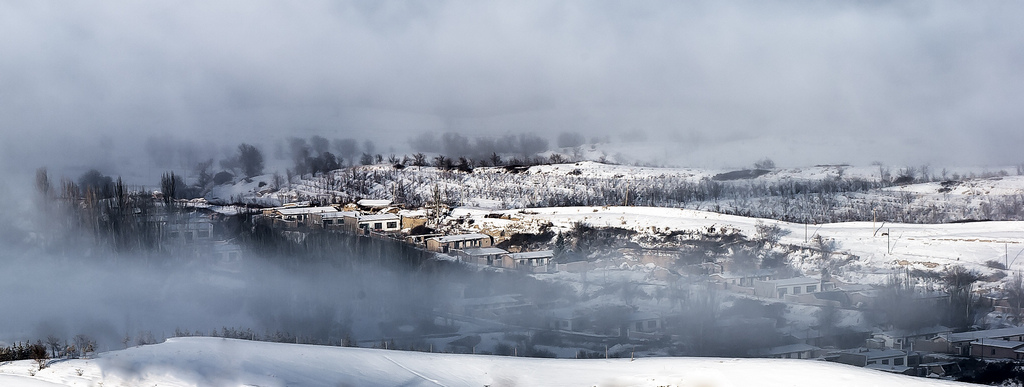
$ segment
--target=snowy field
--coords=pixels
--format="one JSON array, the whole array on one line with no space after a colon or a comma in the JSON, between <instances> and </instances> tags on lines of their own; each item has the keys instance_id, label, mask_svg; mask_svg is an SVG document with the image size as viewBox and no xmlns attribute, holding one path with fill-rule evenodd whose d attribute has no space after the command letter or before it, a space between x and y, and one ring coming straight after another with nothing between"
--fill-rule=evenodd
<instances>
[{"instance_id":1,"label":"snowy field","mask_svg":"<svg viewBox=\"0 0 1024 387\"><path fill-rule=\"evenodd\" d=\"M845 281L882 284L891 269L908 267L915 269L939 271L951 265L960 265L988 274L994 270L986 265L987 261L1008 262L1010 270L1020 269L1024 261L1015 262L1014 258L1024 257L1024 222L981 222L932 225L860 222L808 225L728 215L695 210L645 207L561 207L503 211L513 219L485 218L486 210L456 209L452 216L473 218L475 227L481 230L503 230L509 232L535 232L540 226L549 222L559 229L568 230L578 221L594 227L619 227L654 236L667 235L674 231L706 230L710 227L734 229L751 238L755 235L755 225L759 222L778 225L790 232L779 243L800 246L812 246L815 233L838 243L837 252L857 257L847 265L860 265L856 270L845 270Z\"/></svg>"},{"instance_id":2,"label":"snowy field","mask_svg":"<svg viewBox=\"0 0 1024 387\"><path fill-rule=\"evenodd\" d=\"M477 355L462 355L270 343L216 338L175 338L164 343L104 353L93 359L61 360L38 372L33 361L19 361L0 364L0 386L396 386L789 386L949 386L966 384L897 375L840 364L809 360L703 358L656 358L593 360L523 358Z\"/></svg>"}]
</instances>

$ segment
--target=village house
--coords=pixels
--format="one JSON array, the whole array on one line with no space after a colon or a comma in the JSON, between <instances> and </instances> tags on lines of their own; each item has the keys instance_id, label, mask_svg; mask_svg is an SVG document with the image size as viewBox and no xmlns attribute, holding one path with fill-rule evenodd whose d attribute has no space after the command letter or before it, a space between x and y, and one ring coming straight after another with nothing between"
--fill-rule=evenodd
<instances>
[{"instance_id":1,"label":"village house","mask_svg":"<svg viewBox=\"0 0 1024 387\"><path fill-rule=\"evenodd\" d=\"M457 254L462 262L467 263L485 266L498 266L502 263L501 256L508 253L503 249L492 247L484 247L482 248L472 248L457 250Z\"/></svg>"},{"instance_id":2,"label":"village house","mask_svg":"<svg viewBox=\"0 0 1024 387\"><path fill-rule=\"evenodd\" d=\"M429 238L426 241L426 246L428 250L436 252L447 253L468 248L480 248L493 246L493 238L485 234L474 233L472 234L464 234L444 236Z\"/></svg>"},{"instance_id":3,"label":"village house","mask_svg":"<svg viewBox=\"0 0 1024 387\"><path fill-rule=\"evenodd\" d=\"M901 350L889 349L876 349L858 348L839 352L837 357L831 356L825 358L828 360L855 366L864 367L872 365L899 366L908 366L908 359L907 352Z\"/></svg>"},{"instance_id":4,"label":"village house","mask_svg":"<svg viewBox=\"0 0 1024 387\"><path fill-rule=\"evenodd\" d=\"M352 219L357 218L359 214L357 212L347 211L338 211L336 212L329 212L315 213L311 215L313 219L312 223L320 226L326 229L347 228L346 219Z\"/></svg>"},{"instance_id":5,"label":"village house","mask_svg":"<svg viewBox=\"0 0 1024 387\"><path fill-rule=\"evenodd\" d=\"M628 320L627 329L627 334L638 333L650 333L663 331L664 325L664 320L661 315L651 312L639 311L629 315Z\"/></svg>"},{"instance_id":6,"label":"village house","mask_svg":"<svg viewBox=\"0 0 1024 387\"><path fill-rule=\"evenodd\" d=\"M546 324L548 329L564 331L581 331L587 327L589 317L572 308L561 308L547 311L546 316Z\"/></svg>"},{"instance_id":7,"label":"village house","mask_svg":"<svg viewBox=\"0 0 1024 387\"><path fill-rule=\"evenodd\" d=\"M213 236L213 223L208 217L202 216L190 216L180 221L172 222L167 222L163 227L163 232L166 239L173 242L181 242L187 244L199 242L208 242L212 240Z\"/></svg>"},{"instance_id":8,"label":"village house","mask_svg":"<svg viewBox=\"0 0 1024 387\"><path fill-rule=\"evenodd\" d=\"M365 233L374 232L401 232L402 216L394 214L379 214L377 215L361 215L356 218L347 217L346 220L353 219L357 229Z\"/></svg>"},{"instance_id":9,"label":"village house","mask_svg":"<svg viewBox=\"0 0 1024 387\"><path fill-rule=\"evenodd\" d=\"M970 349L970 355L983 358L993 358L1012 359L1017 360L1024 359L1024 342L999 339L990 339L992 340L979 339L979 341L971 344Z\"/></svg>"},{"instance_id":10,"label":"village house","mask_svg":"<svg viewBox=\"0 0 1024 387\"><path fill-rule=\"evenodd\" d=\"M454 313L461 315L487 319L509 314L513 314L522 312L532 307L532 304L524 300L522 294L507 294L501 295L483 297L465 298L454 303Z\"/></svg>"},{"instance_id":11,"label":"village house","mask_svg":"<svg viewBox=\"0 0 1024 387\"><path fill-rule=\"evenodd\" d=\"M426 248L426 240L432 238L443 236L443 234L433 233L428 234L412 235L406 236L406 243L422 248Z\"/></svg>"},{"instance_id":12,"label":"village house","mask_svg":"<svg viewBox=\"0 0 1024 387\"><path fill-rule=\"evenodd\" d=\"M782 299L789 295L797 295L807 293L813 293L821 291L821 280L808 277L796 277L794 278L763 281L754 281L755 294L760 297Z\"/></svg>"},{"instance_id":13,"label":"village house","mask_svg":"<svg viewBox=\"0 0 1024 387\"><path fill-rule=\"evenodd\" d=\"M384 199L361 199L356 202L356 204L361 210L368 211L377 211L388 207L392 205L392 201Z\"/></svg>"},{"instance_id":14,"label":"village house","mask_svg":"<svg viewBox=\"0 0 1024 387\"><path fill-rule=\"evenodd\" d=\"M241 262L242 258L242 250L240 245L226 241L218 241L213 244L211 255L216 262L223 264L237 264Z\"/></svg>"},{"instance_id":15,"label":"village house","mask_svg":"<svg viewBox=\"0 0 1024 387\"><path fill-rule=\"evenodd\" d=\"M961 355L973 355L976 351L971 347L978 346L984 346L984 342L1000 340L1019 342L1024 342L1024 327L1012 327L1007 328L973 331L947 334L945 341L949 349L948 352ZM978 356L984 352L979 350ZM988 348L990 353L992 348Z\"/></svg>"},{"instance_id":16,"label":"village house","mask_svg":"<svg viewBox=\"0 0 1024 387\"><path fill-rule=\"evenodd\" d=\"M281 221L285 227L309 226L314 224L312 215L317 214L338 212L337 208L330 206L322 206L320 207L279 207L269 212L271 216Z\"/></svg>"},{"instance_id":17,"label":"village house","mask_svg":"<svg viewBox=\"0 0 1024 387\"><path fill-rule=\"evenodd\" d=\"M502 262L501 266L507 268L524 270L535 273L544 273L548 272L548 264L555 254L552 250L537 251L513 253L508 253L502 256Z\"/></svg>"},{"instance_id":18,"label":"village house","mask_svg":"<svg viewBox=\"0 0 1024 387\"><path fill-rule=\"evenodd\" d=\"M732 286L749 287L753 287L754 281L769 281L776 278L776 273L772 270L758 270L750 273L722 272L714 273L709 276L713 281L723 285L727 289Z\"/></svg>"},{"instance_id":19,"label":"village house","mask_svg":"<svg viewBox=\"0 0 1024 387\"><path fill-rule=\"evenodd\" d=\"M879 341L883 347L895 349L903 349L914 350L915 343L921 341L928 341L941 335L948 334L952 332L950 328L939 325L915 329L898 329L873 333L872 338Z\"/></svg>"},{"instance_id":20,"label":"village house","mask_svg":"<svg viewBox=\"0 0 1024 387\"><path fill-rule=\"evenodd\" d=\"M815 357L820 348L819 347L802 343L795 343L797 344L792 344L762 349L752 352L756 357L770 358L801 359L809 359Z\"/></svg>"}]
</instances>

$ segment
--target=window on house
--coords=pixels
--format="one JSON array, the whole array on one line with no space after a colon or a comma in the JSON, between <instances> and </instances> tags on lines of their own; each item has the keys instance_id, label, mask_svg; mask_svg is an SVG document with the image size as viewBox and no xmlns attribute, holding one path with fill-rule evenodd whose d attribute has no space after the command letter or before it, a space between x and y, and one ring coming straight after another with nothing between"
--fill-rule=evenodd
<instances>
[{"instance_id":1,"label":"window on house","mask_svg":"<svg viewBox=\"0 0 1024 387\"><path fill-rule=\"evenodd\" d=\"M635 325L636 330L638 331L642 330L642 322L636 322Z\"/></svg>"},{"instance_id":2,"label":"window on house","mask_svg":"<svg viewBox=\"0 0 1024 387\"><path fill-rule=\"evenodd\" d=\"M329 219L326 219L323 221L324 225L330 225L334 223L334 221Z\"/></svg>"},{"instance_id":3,"label":"window on house","mask_svg":"<svg viewBox=\"0 0 1024 387\"><path fill-rule=\"evenodd\" d=\"M194 236L192 232L184 232L183 235L185 238L185 240L189 241L193 240Z\"/></svg>"},{"instance_id":4,"label":"window on house","mask_svg":"<svg viewBox=\"0 0 1024 387\"><path fill-rule=\"evenodd\" d=\"M991 355L995 355L996 350L994 349L996 348L992 348L990 352Z\"/></svg>"},{"instance_id":5,"label":"window on house","mask_svg":"<svg viewBox=\"0 0 1024 387\"><path fill-rule=\"evenodd\" d=\"M374 222L373 226L375 230L379 230L383 228L383 224L379 222L375 223Z\"/></svg>"},{"instance_id":6,"label":"window on house","mask_svg":"<svg viewBox=\"0 0 1024 387\"><path fill-rule=\"evenodd\" d=\"M787 293L787 289L785 288L781 288L779 289L778 290L778 298L783 298Z\"/></svg>"},{"instance_id":7,"label":"window on house","mask_svg":"<svg viewBox=\"0 0 1024 387\"><path fill-rule=\"evenodd\" d=\"M809 293L815 292L817 289L817 285L810 285L806 287L806 292Z\"/></svg>"},{"instance_id":8,"label":"window on house","mask_svg":"<svg viewBox=\"0 0 1024 387\"><path fill-rule=\"evenodd\" d=\"M199 238L210 238L210 231L206 230L200 230L202 231L198 231L197 236Z\"/></svg>"},{"instance_id":9,"label":"window on house","mask_svg":"<svg viewBox=\"0 0 1024 387\"><path fill-rule=\"evenodd\" d=\"M904 365L904 359L902 358L895 358L893 362L894 365L898 365L900 366Z\"/></svg>"},{"instance_id":10,"label":"window on house","mask_svg":"<svg viewBox=\"0 0 1024 387\"><path fill-rule=\"evenodd\" d=\"M387 223L387 228L392 229L397 228L397 222L392 221Z\"/></svg>"},{"instance_id":11,"label":"window on house","mask_svg":"<svg viewBox=\"0 0 1024 387\"><path fill-rule=\"evenodd\" d=\"M173 231L169 233L169 238L178 238L179 236L179 232L175 231Z\"/></svg>"},{"instance_id":12,"label":"window on house","mask_svg":"<svg viewBox=\"0 0 1024 387\"><path fill-rule=\"evenodd\" d=\"M560 321L559 324L562 328L567 328L570 322L562 320L564 321Z\"/></svg>"},{"instance_id":13,"label":"window on house","mask_svg":"<svg viewBox=\"0 0 1024 387\"><path fill-rule=\"evenodd\" d=\"M798 286L797 286L793 288L793 294L800 294L801 292L801 288Z\"/></svg>"},{"instance_id":14,"label":"window on house","mask_svg":"<svg viewBox=\"0 0 1024 387\"><path fill-rule=\"evenodd\" d=\"M870 364L875 364L878 362L874 361L869 361L865 364L872 365Z\"/></svg>"},{"instance_id":15,"label":"window on house","mask_svg":"<svg viewBox=\"0 0 1024 387\"><path fill-rule=\"evenodd\" d=\"M889 363L889 359L883 359L881 362L881 364L888 365Z\"/></svg>"},{"instance_id":16,"label":"window on house","mask_svg":"<svg viewBox=\"0 0 1024 387\"><path fill-rule=\"evenodd\" d=\"M658 323L654 320L651 320L647 322L648 329L649 328L655 328L657 324Z\"/></svg>"}]
</instances>

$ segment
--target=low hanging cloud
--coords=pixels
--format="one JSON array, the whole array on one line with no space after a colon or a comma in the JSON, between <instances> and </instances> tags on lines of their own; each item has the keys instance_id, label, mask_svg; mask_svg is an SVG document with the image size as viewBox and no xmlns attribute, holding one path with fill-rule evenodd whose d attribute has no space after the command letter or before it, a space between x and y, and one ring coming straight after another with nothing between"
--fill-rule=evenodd
<instances>
[{"instance_id":1,"label":"low hanging cloud","mask_svg":"<svg viewBox=\"0 0 1024 387\"><path fill-rule=\"evenodd\" d=\"M597 136L642 131L665 158L697 165L746 164L744 157L773 156L783 164L872 161L988 165L1020 162L1011 145L1024 141L1018 101L1024 100L1022 5L1017 3L895 2L820 3L810 2L652 2L628 5L612 2L525 2L505 3L447 2L263 2L180 2L161 4L128 2L10 3L0 6L0 132L4 167L54 163L38 155L55 153L76 162L122 169L149 137L164 136L229 143L277 141L288 136L354 137L376 140L403 138L383 146L403 153L410 138L425 132L460 133L468 137L571 131Z\"/></svg>"}]
</instances>

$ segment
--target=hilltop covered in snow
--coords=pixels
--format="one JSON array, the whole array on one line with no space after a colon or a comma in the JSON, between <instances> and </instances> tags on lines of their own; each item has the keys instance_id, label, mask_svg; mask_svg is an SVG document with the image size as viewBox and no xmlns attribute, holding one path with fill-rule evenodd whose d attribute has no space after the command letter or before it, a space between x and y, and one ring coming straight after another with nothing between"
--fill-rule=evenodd
<instances>
[{"instance_id":1,"label":"hilltop covered in snow","mask_svg":"<svg viewBox=\"0 0 1024 387\"><path fill-rule=\"evenodd\" d=\"M955 386L964 384L898 375L834 363L802 360L708 358L689 358L591 359L587 360L522 358L498 356L464 355L267 343L215 338L176 338L160 344L137 347L101 354L98 358L55 361L43 370L35 370L36 364L31 361L16 361L0 365L0 384L7 386L229 386L524 386L859 386Z\"/></svg>"},{"instance_id":2,"label":"hilltop covered in snow","mask_svg":"<svg viewBox=\"0 0 1024 387\"><path fill-rule=\"evenodd\" d=\"M880 220L907 223L940 223L975 220L1024 220L1024 177L1010 175L1005 171L987 172L984 178L957 174L957 180L932 181L937 176L918 177L919 185L907 172L893 173L884 168L835 165L769 170L725 170L646 167L604 164L588 161L583 162L522 167L496 167L476 168L471 172L447 171L432 167L378 165L354 167L314 176L296 177L290 182L277 180L270 175L214 188L206 197L213 204L242 203L269 206L298 201L353 202L359 199L387 199L413 208L437 201L451 207L475 207L497 210L543 207L629 205L694 209L803 223L825 223Z\"/></svg>"}]
</instances>

